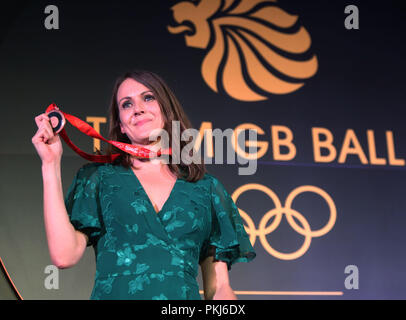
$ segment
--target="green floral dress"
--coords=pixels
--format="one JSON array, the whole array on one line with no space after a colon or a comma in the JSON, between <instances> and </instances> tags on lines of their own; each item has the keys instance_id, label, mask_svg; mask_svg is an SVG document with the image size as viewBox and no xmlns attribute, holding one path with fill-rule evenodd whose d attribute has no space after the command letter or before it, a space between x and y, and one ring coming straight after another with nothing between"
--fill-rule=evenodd
<instances>
[{"instance_id":1,"label":"green floral dress","mask_svg":"<svg viewBox=\"0 0 406 320\"><path fill-rule=\"evenodd\" d=\"M177 179L168 199L160 211L156 213L149 198L131 168L125 168L120 165L91 163L83 166L77 173L65 199L65 203L71 222L76 229L86 234L89 238L89 245L94 246L96 259L96 273L91 299L168 299L172 300L201 299L196 278L198 274L198 263L208 256L213 255L215 260L226 261L229 270L234 262L250 262L255 255L237 208L224 186L213 176L206 173L203 179L193 182Z\"/></svg>"}]
</instances>

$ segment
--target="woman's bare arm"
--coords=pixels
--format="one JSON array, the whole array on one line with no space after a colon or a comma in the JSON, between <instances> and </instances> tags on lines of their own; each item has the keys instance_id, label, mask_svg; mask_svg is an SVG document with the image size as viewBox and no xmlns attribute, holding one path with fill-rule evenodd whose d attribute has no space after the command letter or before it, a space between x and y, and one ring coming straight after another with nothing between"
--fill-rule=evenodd
<instances>
[{"instance_id":1,"label":"woman's bare arm","mask_svg":"<svg viewBox=\"0 0 406 320\"><path fill-rule=\"evenodd\" d=\"M76 264L82 256L86 248L87 242L87 236L80 232L75 230L69 219L64 201L62 188L60 164L42 164L44 207L44 219L47 238L49 250L52 262L59 268L67 268Z\"/></svg>"},{"instance_id":2,"label":"woman's bare arm","mask_svg":"<svg viewBox=\"0 0 406 320\"><path fill-rule=\"evenodd\" d=\"M227 265L224 261L218 261L214 262L211 255L201 262L202 277L204 290L204 296L206 300L238 300L232 289L229 282L229 277Z\"/></svg>"},{"instance_id":3,"label":"woman's bare arm","mask_svg":"<svg viewBox=\"0 0 406 320\"><path fill-rule=\"evenodd\" d=\"M43 193L44 219L48 245L52 262L59 268L66 268L72 266L78 262L83 254L87 243L87 239L85 235L75 230L70 222L65 205L64 201L61 177L61 170L62 144L59 136L54 134L47 115L41 114L35 118L38 129L32 140L34 146L42 161Z\"/></svg>"}]
</instances>

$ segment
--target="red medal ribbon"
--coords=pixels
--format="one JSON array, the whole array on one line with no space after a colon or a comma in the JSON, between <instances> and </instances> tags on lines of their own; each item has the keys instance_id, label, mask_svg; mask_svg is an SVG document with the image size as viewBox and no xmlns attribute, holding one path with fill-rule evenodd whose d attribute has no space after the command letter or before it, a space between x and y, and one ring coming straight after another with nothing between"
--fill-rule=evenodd
<instances>
[{"instance_id":1,"label":"red medal ribbon","mask_svg":"<svg viewBox=\"0 0 406 320\"><path fill-rule=\"evenodd\" d=\"M50 104L46 110L46 113L56 110L63 114L67 121L71 123L72 125L85 134L94 138L102 140L131 155L141 158L153 158L158 157L163 154L171 154L171 149L163 150L156 152L144 147L120 142L106 139L99 134L94 128L87 123L76 117L61 111L56 104ZM121 154L103 155L94 155L86 153L76 146L69 138L64 128L58 133L72 150L73 149L79 155L87 160L94 162L111 163Z\"/></svg>"}]
</instances>

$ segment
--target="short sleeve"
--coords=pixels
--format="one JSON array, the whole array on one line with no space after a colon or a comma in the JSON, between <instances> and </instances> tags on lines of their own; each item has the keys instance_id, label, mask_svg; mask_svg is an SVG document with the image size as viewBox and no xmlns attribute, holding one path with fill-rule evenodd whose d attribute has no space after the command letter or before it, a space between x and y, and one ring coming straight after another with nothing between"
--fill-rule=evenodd
<instances>
[{"instance_id":1,"label":"short sleeve","mask_svg":"<svg viewBox=\"0 0 406 320\"><path fill-rule=\"evenodd\" d=\"M68 190L65 200L65 205L71 222L75 229L87 235L89 240L87 246L95 245L100 237L102 228L100 203L99 198L99 182L98 167L94 164L88 164L80 168Z\"/></svg>"},{"instance_id":2,"label":"short sleeve","mask_svg":"<svg viewBox=\"0 0 406 320\"><path fill-rule=\"evenodd\" d=\"M243 222L236 205L220 181L212 176L211 191L211 199L212 221L211 230L209 238L203 245L200 254L200 261L209 256L214 256L214 261L222 261L226 262L229 270L231 269L231 265L237 262L248 262L254 259L256 254L251 244L248 236L244 228Z\"/></svg>"}]
</instances>

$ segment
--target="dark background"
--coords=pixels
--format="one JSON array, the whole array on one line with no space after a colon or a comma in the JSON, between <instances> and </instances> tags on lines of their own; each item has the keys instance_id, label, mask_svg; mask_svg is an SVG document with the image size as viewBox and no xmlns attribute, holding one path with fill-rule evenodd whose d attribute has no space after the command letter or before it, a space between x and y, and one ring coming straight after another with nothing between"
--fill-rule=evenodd
<instances>
[{"instance_id":1,"label":"dark background","mask_svg":"<svg viewBox=\"0 0 406 320\"><path fill-rule=\"evenodd\" d=\"M238 165L208 165L209 171L220 179L231 194L240 186L250 183L261 184L273 190L282 202L298 186L313 185L325 190L332 198L337 208L337 220L332 230L321 238L313 238L309 250L298 259L285 261L272 256L265 251L257 237L254 247L258 256L252 263L234 265L229 277L234 291L339 291L344 293L334 299L404 299L406 286L405 272L406 258L404 253L406 213L405 186L405 166L382 166L362 165L358 157L349 155L343 165L336 160L328 164L314 163L310 128L323 126L332 132L339 153L347 129L353 129L368 158L367 129L374 130L378 157L387 157L385 130L393 131L397 158L406 158L406 133L404 124L405 78L405 10L400 1L278 1L277 5L290 13L299 15L299 22L311 34L312 44L310 51L317 55L319 66L318 73L299 90L287 95L270 95L268 100L260 102L244 102L235 100L223 93L214 93L203 80L199 69L207 50L186 47L183 34L174 35L167 32L167 25L175 25L169 7L180 1L164 0L142 1L57 1L13 2L13 6L2 10L0 41L0 105L2 124L0 128L1 147L0 152L1 183L0 188L0 255L23 299L88 299L93 285L94 267L94 253L90 247L77 266L59 272L59 290L47 290L44 286L45 268L50 262L43 223L41 165L31 141L36 129L34 117L43 112L50 103L55 102L66 112L83 119L89 116L105 117L116 77L125 71L139 68L153 71L161 75L173 89L196 128L204 121L211 121L214 128L227 129L248 122L260 126L266 133L259 138L270 143L268 151L258 162L258 171L252 176L238 176ZM292 130L297 151L295 159L282 163L273 160L270 129L271 125L284 125ZM321 228L328 220L327 206L317 195L306 193L294 200L295 209L305 216L313 230ZM275 205L263 194L251 190L238 199L237 205L251 216L257 227L263 215ZM304 239L292 229L284 218L279 228L266 238L274 248L283 252L297 251ZM64 145L62 180L66 192L76 171L85 161ZM360 13L360 30L344 29L344 7L350 4L357 5ZM359 270L359 290L347 290L344 286L345 277L344 270L347 265L356 265ZM51 3L59 8L59 30L46 30L44 8ZM68 127L68 134L77 145L90 152L93 140ZM300 295L289 296L264 294L260 295L239 295L239 299L302 299ZM107 137L107 125L102 125L101 134ZM326 298L315 294L312 299Z\"/></svg>"}]
</instances>

